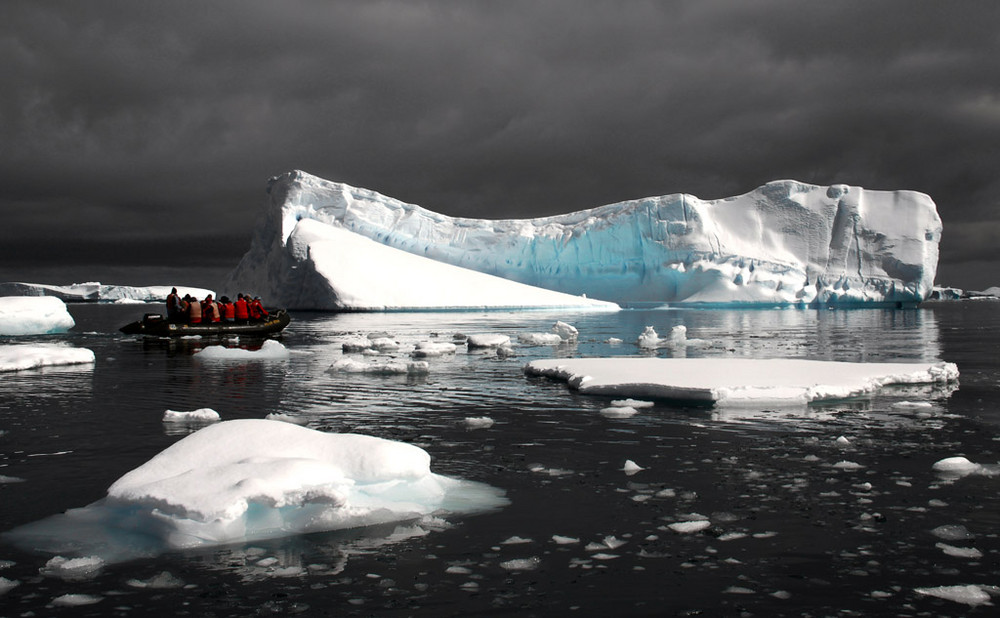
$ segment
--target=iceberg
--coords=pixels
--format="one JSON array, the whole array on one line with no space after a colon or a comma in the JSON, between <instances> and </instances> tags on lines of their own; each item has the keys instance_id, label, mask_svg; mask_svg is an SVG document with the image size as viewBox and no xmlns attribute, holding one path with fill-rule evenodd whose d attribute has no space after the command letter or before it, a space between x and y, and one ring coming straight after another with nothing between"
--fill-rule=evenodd
<instances>
[{"instance_id":1,"label":"iceberg","mask_svg":"<svg viewBox=\"0 0 1000 618\"><path fill-rule=\"evenodd\" d=\"M484 484L433 474L428 453L415 445L364 435L326 433L278 420L246 419L218 422L185 437L113 483L102 501L8 531L3 536L14 544L37 551L96 557L109 563L180 549L353 528L418 519L427 515L470 514L492 510L508 504L502 491Z\"/></svg>"},{"instance_id":2,"label":"iceberg","mask_svg":"<svg viewBox=\"0 0 1000 618\"><path fill-rule=\"evenodd\" d=\"M26 335L64 333L75 326L75 322L69 313L64 302L58 298L48 297L28 297L6 296L0 298L0 335Z\"/></svg>"},{"instance_id":3,"label":"iceberg","mask_svg":"<svg viewBox=\"0 0 1000 618\"><path fill-rule=\"evenodd\" d=\"M67 302L164 302L172 287L176 287L181 297L188 293L197 298L204 298L213 292L207 289L191 287L166 285L140 286L109 285L96 282L77 283L69 285L52 285L36 283L12 282L1 282L0 287L0 296L51 296Z\"/></svg>"},{"instance_id":4,"label":"iceberg","mask_svg":"<svg viewBox=\"0 0 1000 618\"><path fill-rule=\"evenodd\" d=\"M529 362L523 369L528 376L543 376L564 381L572 388L588 394L621 396L714 404L718 406L777 405L801 405L816 401L845 399L870 394L885 386L895 384L940 384L958 380L959 372L955 363L858 363L796 359L700 358L618 358L541 359Z\"/></svg>"},{"instance_id":5,"label":"iceberg","mask_svg":"<svg viewBox=\"0 0 1000 618\"><path fill-rule=\"evenodd\" d=\"M710 303L807 306L921 302L932 293L942 224L931 197L914 191L875 191L847 185L818 186L790 180L774 181L740 196L711 201L680 193L627 201L567 214L534 219L494 220L450 217L367 190L293 171L270 180L267 202L247 253L221 286L227 293L252 288L291 308L350 310L409 308L591 306L583 297L618 303ZM567 297L518 297L529 290L547 290ZM495 295L488 294L489 286L505 287ZM530 288L509 287L505 282L521 284Z\"/></svg>"}]
</instances>

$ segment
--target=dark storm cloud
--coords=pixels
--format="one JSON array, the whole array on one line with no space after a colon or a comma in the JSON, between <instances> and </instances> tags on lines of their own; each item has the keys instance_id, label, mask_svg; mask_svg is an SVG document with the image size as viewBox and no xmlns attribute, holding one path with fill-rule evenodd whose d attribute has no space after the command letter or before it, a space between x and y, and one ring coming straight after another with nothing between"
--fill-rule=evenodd
<instances>
[{"instance_id":1,"label":"dark storm cloud","mask_svg":"<svg viewBox=\"0 0 1000 618\"><path fill-rule=\"evenodd\" d=\"M934 198L945 222L941 272L958 278L960 263L1000 259L985 229L995 229L1000 152L999 9L995 3L787 2L369 2L61 3L5 2L0 10L0 112L3 242L22 256L38 243L70 238L155 244L166 239L216 240L236 262L240 237L247 243L268 176L294 168L368 188L454 216L523 217L570 211L636 197L682 191L709 198L739 194L775 178L924 191Z\"/></svg>"}]
</instances>

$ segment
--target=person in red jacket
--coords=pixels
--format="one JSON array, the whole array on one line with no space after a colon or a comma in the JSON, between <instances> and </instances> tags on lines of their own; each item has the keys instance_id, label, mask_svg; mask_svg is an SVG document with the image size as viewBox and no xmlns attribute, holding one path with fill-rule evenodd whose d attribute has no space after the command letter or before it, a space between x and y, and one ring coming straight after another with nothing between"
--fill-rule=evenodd
<instances>
[{"instance_id":1,"label":"person in red jacket","mask_svg":"<svg viewBox=\"0 0 1000 618\"><path fill-rule=\"evenodd\" d=\"M234 317L236 322L240 323L244 323L248 322L250 317L249 310L249 305L243 293L239 293L236 301L234 304Z\"/></svg>"},{"instance_id":2,"label":"person in red jacket","mask_svg":"<svg viewBox=\"0 0 1000 618\"><path fill-rule=\"evenodd\" d=\"M202 305L197 299L188 295L185 297L186 307L186 313L189 324L200 324L202 321Z\"/></svg>"},{"instance_id":3,"label":"person in red jacket","mask_svg":"<svg viewBox=\"0 0 1000 618\"><path fill-rule=\"evenodd\" d=\"M222 296L221 301L220 310L222 321L229 323L235 322L235 304L226 296Z\"/></svg>"},{"instance_id":4,"label":"person in red jacket","mask_svg":"<svg viewBox=\"0 0 1000 618\"><path fill-rule=\"evenodd\" d=\"M269 314L264 308L261 300L259 296L255 296L250 305L250 315L253 320L262 321L267 321Z\"/></svg>"},{"instance_id":5,"label":"person in red jacket","mask_svg":"<svg viewBox=\"0 0 1000 618\"><path fill-rule=\"evenodd\" d=\"M202 305L202 321L205 322L214 323L219 322L221 318L218 306L214 300L212 294L209 294L203 302Z\"/></svg>"}]
</instances>

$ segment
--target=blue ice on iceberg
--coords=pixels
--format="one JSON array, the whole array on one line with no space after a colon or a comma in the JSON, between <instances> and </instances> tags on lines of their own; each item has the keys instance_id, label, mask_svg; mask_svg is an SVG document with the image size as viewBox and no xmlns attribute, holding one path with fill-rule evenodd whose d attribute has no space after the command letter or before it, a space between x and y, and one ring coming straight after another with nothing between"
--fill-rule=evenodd
<instances>
[{"instance_id":1,"label":"blue ice on iceberg","mask_svg":"<svg viewBox=\"0 0 1000 618\"><path fill-rule=\"evenodd\" d=\"M875 191L847 185L817 186L790 180L774 181L741 196L713 201L677 194L627 201L562 215L523 220L493 220L450 217L367 190L294 171L271 179L266 206L248 251L222 287L228 293L244 289L259 290L277 303L294 308L354 310L418 308L584 306L595 298L616 303L725 303L803 306L914 302L925 300L933 290L942 226L935 205L928 195L912 191ZM491 296L484 292L513 283L566 296L518 300L528 289L506 289Z\"/></svg>"}]
</instances>

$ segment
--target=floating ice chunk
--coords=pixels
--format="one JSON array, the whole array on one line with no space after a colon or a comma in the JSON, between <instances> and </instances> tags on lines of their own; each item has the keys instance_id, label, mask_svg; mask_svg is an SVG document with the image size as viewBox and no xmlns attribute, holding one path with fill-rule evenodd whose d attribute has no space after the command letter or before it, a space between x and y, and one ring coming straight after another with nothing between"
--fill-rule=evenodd
<instances>
[{"instance_id":1,"label":"floating ice chunk","mask_svg":"<svg viewBox=\"0 0 1000 618\"><path fill-rule=\"evenodd\" d=\"M2 595L16 587L20 585L20 581L16 580L11 580L4 577L0 576L0 595Z\"/></svg>"},{"instance_id":2,"label":"floating ice chunk","mask_svg":"<svg viewBox=\"0 0 1000 618\"><path fill-rule=\"evenodd\" d=\"M633 475L645 469L641 467L632 460L628 459L625 463L622 469L627 475Z\"/></svg>"},{"instance_id":3,"label":"floating ice chunk","mask_svg":"<svg viewBox=\"0 0 1000 618\"><path fill-rule=\"evenodd\" d=\"M711 522L707 520L692 520L690 521L676 522L668 525L668 528L675 532L685 534L698 532L706 529L711 526Z\"/></svg>"},{"instance_id":4,"label":"floating ice chunk","mask_svg":"<svg viewBox=\"0 0 1000 618\"><path fill-rule=\"evenodd\" d=\"M523 571L537 569L541 562L540 559L536 557L529 557L531 558L516 559L505 561L500 563L501 568L510 571Z\"/></svg>"},{"instance_id":5,"label":"floating ice chunk","mask_svg":"<svg viewBox=\"0 0 1000 618\"><path fill-rule=\"evenodd\" d=\"M888 384L944 383L958 379L958 368L952 363L855 363L793 359L708 358L640 358L613 357L605 358L540 359L529 362L524 368L526 374L543 376L566 381L570 387L584 393L686 401L713 402L717 405L738 406L757 405L763 402L799 405L828 399L841 399L869 394Z\"/></svg>"},{"instance_id":6,"label":"floating ice chunk","mask_svg":"<svg viewBox=\"0 0 1000 618\"><path fill-rule=\"evenodd\" d=\"M858 470L864 468L864 466L856 462L848 461L844 460L836 463L831 467L842 470Z\"/></svg>"},{"instance_id":7,"label":"floating ice chunk","mask_svg":"<svg viewBox=\"0 0 1000 618\"><path fill-rule=\"evenodd\" d=\"M978 464L973 463L965 457L961 456L956 456L942 459L933 464L932 469L938 472L949 475L964 476L976 473L980 471L982 467Z\"/></svg>"},{"instance_id":8,"label":"floating ice chunk","mask_svg":"<svg viewBox=\"0 0 1000 618\"><path fill-rule=\"evenodd\" d=\"M75 558L68 558L61 556L54 556L38 571L43 575L71 581L90 579L98 575L105 565L105 561L101 557L91 556Z\"/></svg>"},{"instance_id":9,"label":"floating ice chunk","mask_svg":"<svg viewBox=\"0 0 1000 618\"><path fill-rule=\"evenodd\" d=\"M983 556L982 552L975 548L968 548L958 547L939 542L935 544L935 547L939 548L947 555L955 557L973 559L978 559Z\"/></svg>"},{"instance_id":10,"label":"floating ice chunk","mask_svg":"<svg viewBox=\"0 0 1000 618\"><path fill-rule=\"evenodd\" d=\"M466 417L463 422L467 429L483 429L492 427L494 424L494 420L489 417Z\"/></svg>"},{"instance_id":11,"label":"floating ice chunk","mask_svg":"<svg viewBox=\"0 0 1000 618\"><path fill-rule=\"evenodd\" d=\"M467 337L466 341L468 348L498 348L510 345L510 337L502 334L474 334Z\"/></svg>"},{"instance_id":12,"label":"floating ice chunk","mask_svg":"<svg viewBox=\"0 0 1000 618\"><path fill-rule=\"evenodd\" d=\"M16 344L14 345L0 345L0 372L27 370L51 366L86 364L94 364L95 356L91 350L84 348L78 348L60 344Z\"/></svg>"},{"instance_id":13,"label":"floating ice chunk","mask_svg":"<svg viewBox=\"0 0 1000 618\"><path fill-rule=\"evenodd\" d=\"M241 361L250 360L287 360L290 355L288 350L280 342L270 339L265 341L259 350L252 351L240 348L230 348L220 345L209 346L194 354L194 358L201 360Z\"/></svg>"},{"instance_id":14,"label":"floating ice chunk","mask_svg":"<svg viewBox=\"0 0 1000 618\"><path fill-rule=\"evenodd\" d=\"M552 331L556 334L563 340L569 342L576 341L579 336L579 332L577 328L563 321L558 321L552 326Z\"/></svg>"},{"instance_id":15,"label":"floating ice chunk","mask_svg":"<svg viewBox=\"0 0 1000 618\"><path fill-rule=\"evenodd\" d=\"M192 422L211 422L220 421L221 417L218 412L210 408L202 408L191 411L182 411L166 410L163 418L163 422L177 422L181 423Z\"/></svg>"},{"instance_id":16,"label":"floating ice chunk","mask_svg":"<svg viewBox=\"0 0 1000 618\"><path fill-rule=\"evenodd\" d=\"M166 571L162 572L146 580L131 579L126 582L127 585L136 588L163 589L175 589L184 587L185 583L177 577Z\"/></svg>"},{"instance_id":17,"label":"floating ice chunk","mask_svg":"<svg viewBox=\"0 0 1000 618\"><path fill-rule=\"evenodd\" d=\"M836 443L841 446L847 446L851 444L850 440L844 436L840 436L836 439Z\"/></svg>"},{"instance_id":18,"label":"floating ice chunk","mask_svg":"<svg viewBox=\"0 0 1000 618\"><path fill-rule=\"evenodd\" d=\"M68 593L57 597L52 600L51 605L59 607L71 607L93 605L102 601L104 597L93 595Z\"/></svg>"},{"instance_id":19,"label":"floating ice chunk","mask_svg":"<svg viewBox=\"0 0 1000 618\"><path fill-rule=\"evenodd\" d=\"M559 545L576 544L580 542L579 538L557 535L552 535L552 541Z\"/></svg>"},{"instance_id":20,"label":"floating ice chunk","mask_svg":"<svg viewBox=\"0 0 1000 618\"><path fill-rule=\"evenodd\" d=\"M344 529L414 519L423 515L477 513L506 505L502 492L482 484L437 475L430 471L430 455L413 445L363 435L326 433L282 422L249 419L216 423L186 437L111 484L106 500L4 533L9 541L41 551L71 546L106 559L122 560L178 548L238 542L328 530Z\"/></svg>"},{"instance_id":21,"label":"floating ice chunk","mask_svg":"<svg viewBox=\"0 0 1000 618\"><path fill-rule=\"evenodd\" d=\"M623 340L620 338L612 337L605 340L605 344L606 343L610 345L619 345L623 343Z\"/></svg>"},{"instance_id":22,"label":"floating ice chunk","mask_svg":"<svg viewBox=\"0 0 1000 618\"><path fill-rule=\"evenodd\" d=\"M559 334L553 333L523 333L518 335L518 342L525 345L534 345L538 346L547 345L558 345L564 343L563 339Z\"/></svg>"},{"instance_id":23,"label":"floating ice chunk","mask_svg":"<svg viewBox=\"0 0 1000 618\"><path fill-rule=\"evenodd\" d=\"M457 565L453 565L446 568L445 572L449 574L466 575L471 574L472 570L467 567Z\"/></svg>"},{"instance_id":24,"label":"floating ice chunk","mask_svg":"<svg viewBox=\"0 0 1000 618\"><path fill-rule=\"evenodd\" d=\"M600 410L600 413L604 416L610 418L626 418L638 414L638 410L632 407L624 406L611 406Z\"/></svg>"},{"instance_id":25,"label":"floating ice chunk","mask_svg":"<svg viewBox=\"0 0 1000 618\"><path fill-rule=\"evenodd\" d=\"M438 357L450 354L455 354L457 349L456 344L449 342L437 342L423 341L417 343L411 355L414 357Z\"/></svg>"},{"instance_id":26,"label":"floating ice chunk","mask_svg":"<svg viewBox=\"0 0 1000 618\"><path fill-rule=\"evenodd\" d=\"M931 530L931 534L944 540L951 540L951 541L972 539L975 536L964 526L957 523L952 525L943 525Z\"/></svg>"},{"instance_id":27,"label":"floating ice chunk","mask_svg":"<svg viewBox=\"0 0 1000 618\"><path fill-rule=\"evenodd\" d=\"M916 588L915 592L922 595L931 596L971 606L992 605L989 594L977 585L954 585L952 586L944 586L929 588Z\"/></svg>"},{"instance_id":28,"label":"floating ice chunk","mask_svg":"<svg viewBox=\"0 0 1000 618\"><path fill-rule=\"evenodd\" d=\"M501 542L501 545L512 545L533 543L533 540L529 538L525 538L515 535Z\"/></svg>"},{"instance_id":29,"label":"floating ice chunk","mask_svg":"<svg viewBox=\"0 0 1000 618\"><path fill-rule=\"evenodd\" d=\"M4 475L0 475L0 484L8 484L24 482L25 479L18 477L8 476Z\"/></svg>"},{"instance_id":30,"label":"floating ice chunk","mask_svg":"<svg viewBox=\"0 0 1000 618\"><path fill-rule=\"evenodd\" d=\"M429 364L425 361L414 361L408 362L396 361L374 362L366 363L344 358L337 361L329 368L327 372L339 372L384 375L425 375L429 373Z\"/></svg>"},{"instance_id":31,"label":"floating ice chunk","mask_svg":"<svg viewBox=\"0 0 1000 618\"><path fill-rule=\"evenodd\" d=\"M730 594L738 594L745 595L756 594L755 590L749 588L738 586L730 586L723 591L723 593Z\"/></svg>"},{"instance_id":32,"label":"floating ice chunk","mask_svg":"<svg viewBox=\"0 0 1000 618\"><path fill-rule=\"evenodd\" d=\"M355 336L342 343L342 351L346 353L361 352L372 348L372 340L367 337Z\"/></svg>"},{"instance_id":33,"label":"floating ice chunk","mask_svg":"<svg viewBox=\"0 0 1000 618\"><path fill-rule=\"evenodd\" d=\"M665 347L671 347L682 348L686 346L688 342L686 335L687 328L682 325L677 325L672 328L668 337L661 338L653 326L646 326L642 334L638 337L637 342L638 346L643 349L655 349Z\"/></svg>"},{"instance_id":34,"label":"floating ice chunk","mask_svg":"<svg viewBox=\"0 0 1000 618\"><path fill-rule=\"evenodd\" d=\"M401 344L389 337L376 337L371 340L371 347L376 350L384 352L389 352L398 350Z\"/></svg>"},{"instance_id":35,"label":"floating ice chunk","mask_svg":"<svg viewBox=\"0 0 1000 618\"><path fill-rule=\"evenodd\" d=\"M58 298L50 296L0 296L0 335L27 335L61 333L66 332L75 326L75 322L69 313L64 302Z\"/></svg>"},{"instance_id":36,"label":"floating ice chunk","mask_svg":"<svg viewBox=\"0 0 1000 618\"><path fill-rule=\"evenodd\" d=\"M622 400L611 400L611 406L622 407L629 407L637 409L642 408L650 408L654 406L654 402L632 399L626 399Z\"/></svg>"}]
</instances>

